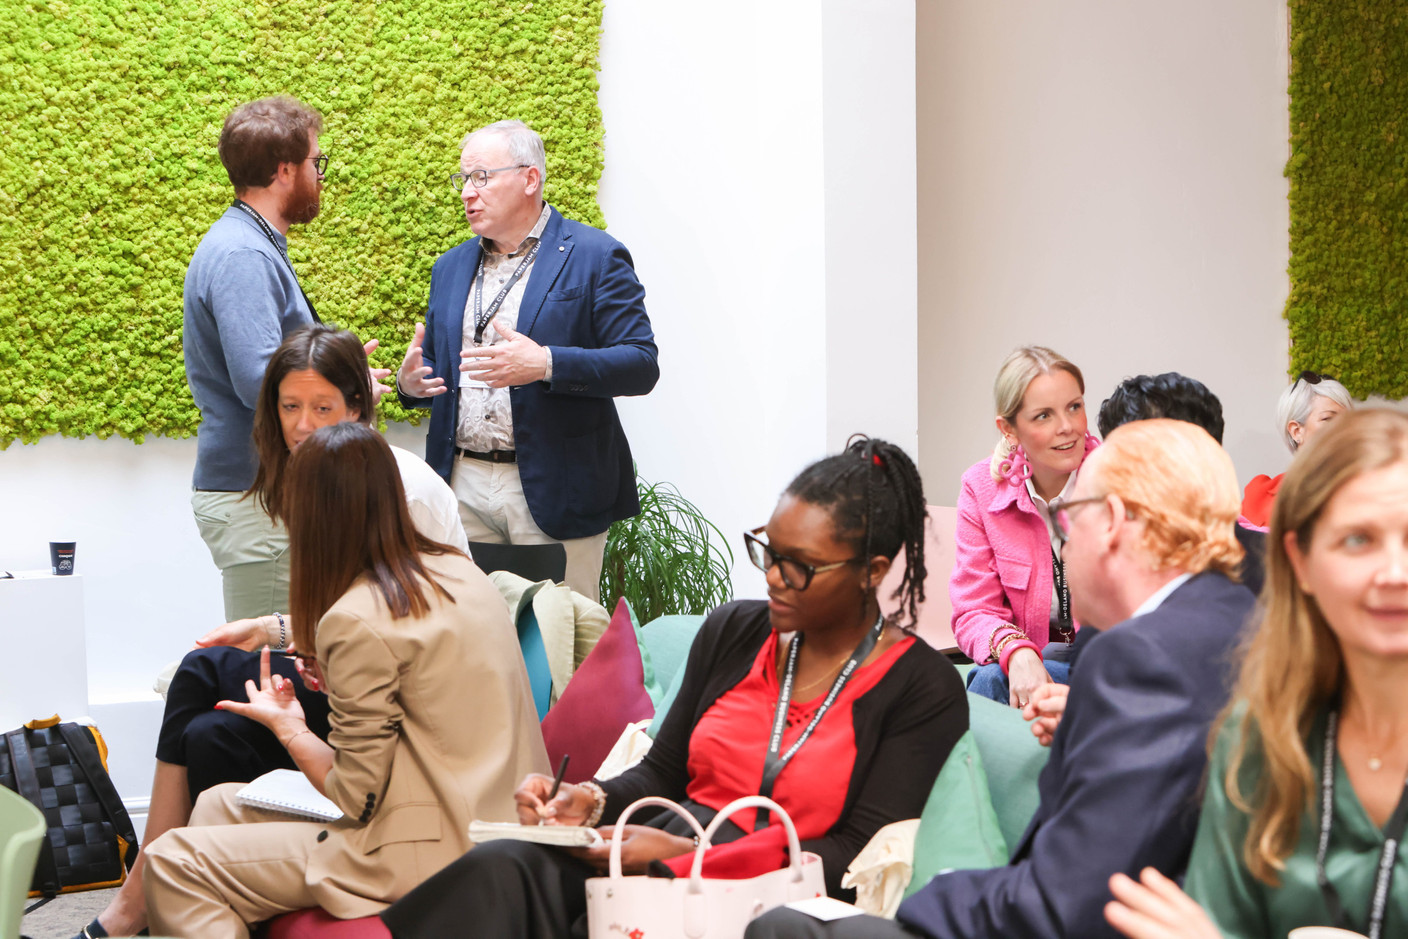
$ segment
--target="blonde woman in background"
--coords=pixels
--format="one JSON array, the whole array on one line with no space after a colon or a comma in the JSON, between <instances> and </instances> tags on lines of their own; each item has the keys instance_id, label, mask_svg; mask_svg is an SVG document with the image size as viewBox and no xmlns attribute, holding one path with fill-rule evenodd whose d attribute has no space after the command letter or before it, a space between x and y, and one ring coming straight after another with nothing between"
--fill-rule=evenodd
<instances>
[{"instance_id":1,"label":"blonde woman in background","mask_svg":"<svg viewBox=\"0 0 1408 939\"><path fill-rule=\"evenodd\" d=\"M1353 401L1345 387L1334 379L1308 370L1300 373L1299 377L1280 395L1277 405L1277 422L1287 447L1293 455L1317 432L1340 415L1353 409ZM1254 525L1264 527L1269 524L1274 500L1285 474L1270 477L1263 474L1253 478L1244 489L1243 517Z\"/></svg>"},{"instance_id":2,"label":"blonde woman in background","mask_svg":"<svg viewBox=\"0 0 1408 939\"><path fill-rule=\"evenodd\" d=\"M1118 874L1110 884L1118 901L1107 908L1108 920L1131 938L1281 937L1300 925L1336 926L1374 937L1408 935L1408 862L1400 849L1408 802L1408 417L1385 409L1349 413L1300 452L1288 470L1272 515L1264 618L1250 642L1233 701L1222 718L1186 885L1188 897L1173 884L1145 870L1142 886Z\"/></svg>"},{"instance_id":3,"label":"blonde woman in background","mask_svg":"<svg viewBox=\"0 0 1408 939\"><path fill-rule=\"evenodd\" d=\"M955 566L950 583L954 635L961 650L979 665L969 675L969 691L1023 708L1036 688L1051 681L1066 682L1070 665L1061 659L1075 633L1050 503L1059 496L1070 496L1078 469L1099 441L1087 432L1083 374L1073 363L1047 347L1025 346L1014 350L1001 365L994 388L999 440L991 459L981 461L965 472L958 501Z\"/></svg>"}]
</instances>

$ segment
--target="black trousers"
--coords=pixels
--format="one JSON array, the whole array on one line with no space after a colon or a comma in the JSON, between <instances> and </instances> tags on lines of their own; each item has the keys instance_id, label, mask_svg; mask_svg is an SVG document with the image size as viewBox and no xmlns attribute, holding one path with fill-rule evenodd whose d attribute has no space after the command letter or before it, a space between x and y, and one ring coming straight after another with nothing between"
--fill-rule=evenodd
<instances>
[{"instance_id":1,"label":"black trousers","mask_svg":"<svg viewBox=\"0 0 1408 939\"><path fill-rule=\"evenodd\" d=\"M192 803L204 790L226 782L248 782L275 768L297 768L291 758L272 732L255 721L213 707L221 700L247 701L245 680L259 681L259 654L226 647L194 650L186 655L170 684L157 747L157 760L186 767ZM298 677L292 659L271 655L271 672L292 680L310 730L326 742L329 731L329 706L325 694L308 690Z\"/></svg>"},{"instance_id":2,"label":"black trousers","mask_svg":"<svg viewBox=\"0 0 1408 939\"><path fill-rule=\"evenodd\" d=\"M488 939L560 939L586 937L586 880L599 874L589 865L553 847L524 842L501 840L478 845L389 907L380 916L396 939L437 939L441 937L484 937Z\"/></svg>"},{"instance_id":3,"label":"black trousers","mask_svg":"<svg viewBox=\"0 0 1408 939\"><path fill-rule=\"evenodd\" d=\"M781 907L764 914L750 924L745 932L745 939L915 939L924 937L924 933L910 929L896 922L868 915L858 916L824 922L802 913Z\"/></svg>"}]
</instances>

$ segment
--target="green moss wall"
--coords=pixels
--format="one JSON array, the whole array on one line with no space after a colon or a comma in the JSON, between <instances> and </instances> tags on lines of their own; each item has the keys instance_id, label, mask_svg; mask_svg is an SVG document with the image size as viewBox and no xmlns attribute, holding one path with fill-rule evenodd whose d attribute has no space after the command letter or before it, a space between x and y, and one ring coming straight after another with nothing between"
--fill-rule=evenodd
<instances>
[{"instance_id":1,"label":"green moss wall","mask_svg":"<svg viewBox=\"0 0 1408 939\"><path fill-rule=\"evenodd\" d=\"M326 122L321 142L331 159L320 218L291 232L290 251L306 291L324 317L384 343L372 361L394 368L423 309L431 264L438 254L471 235L447 176L457 169L458 143L467 130L504 117L524 119L544 136L548 153L547 197L570 217L601 226L596 194L602 159L596 74L602 0L344 0L76 0L0 4L0 203L0 447L49 435L190 436L200 420L186 387L181 354L182 286L186 265L200 237L233 197L215 148L224 116L240 102L272 94L290 93L322 111ZM387 398L386 417L404 416Z\"/></svg>"},{"instance_id":2,"label":"green moss wall","mask_svg":"<svg viewBox=\"0 0 1408 939\"><path fill-rule=\"evenodd\" d=\"M1289 163L1291 230L1290 294L1286 312L1291 338L1291 374L1308 367L1338 377L1357 398L1376 394L1398 399L1408 394L1408 4L1401 0L1291 0L1291 159Z\"/></svg>"}]
</instances>

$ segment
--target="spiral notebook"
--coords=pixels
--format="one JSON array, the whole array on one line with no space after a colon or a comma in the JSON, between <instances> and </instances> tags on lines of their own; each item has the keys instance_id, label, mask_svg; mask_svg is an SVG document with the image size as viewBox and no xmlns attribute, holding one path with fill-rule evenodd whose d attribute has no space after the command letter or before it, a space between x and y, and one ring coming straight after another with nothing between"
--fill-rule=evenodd
<instances>
[{"instance_id":1,"label":"spiral notebook","mask_svg":"<svg viewBox=\"0 0 1408 939\"><path fill-rule=\"evenodd\" d=\"M305 775L300 770L276 769L257 778L239 791L236 796L239 803L308 819L327 821L335 821L343 818L343 812L330 800L317 791Z\"/></svg>"}]
</instances>

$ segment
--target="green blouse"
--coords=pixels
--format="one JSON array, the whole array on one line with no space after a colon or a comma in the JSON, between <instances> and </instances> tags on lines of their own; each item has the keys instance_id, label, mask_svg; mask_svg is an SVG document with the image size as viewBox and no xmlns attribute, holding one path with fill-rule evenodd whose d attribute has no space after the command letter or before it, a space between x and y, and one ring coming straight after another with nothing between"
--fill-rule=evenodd
<instances>
[{"instance_id":1,"label":"green blouse","mask_svg":"<svg viewBox=\"0 0 1408 939\"><path fill-rule=\"evenodd\" d=\"M1319 828L1318 785L1315 794L1317 810L1302 817L1298 843L1286 862L1277 888L1255 880L1241 860L1250 818L1230 803L1223 784L1231 748L1242 729L1241 723L1230 720L1217 741L1185 886L1186 891L1204 907L1227 939L1283 939L1293 927L1312 925L1335 926L1316 881L1315 862ZM1366 931L1370 897L1385 839L1382 831L1373 824L1355 793L1341 761L1336 756L1333 826L1326 859L1327 877L1337 890L1354 930ZM1398 853L1384 921L1383 936L1408 936L1408 848ZM1308 750L1317 776L1323 749L1325 714L1320 714L1312 729ZM1262 764L1254 752L1243 761L1241 775L1243 792L1251 792Z\"/></svg>"}]
</instances>

